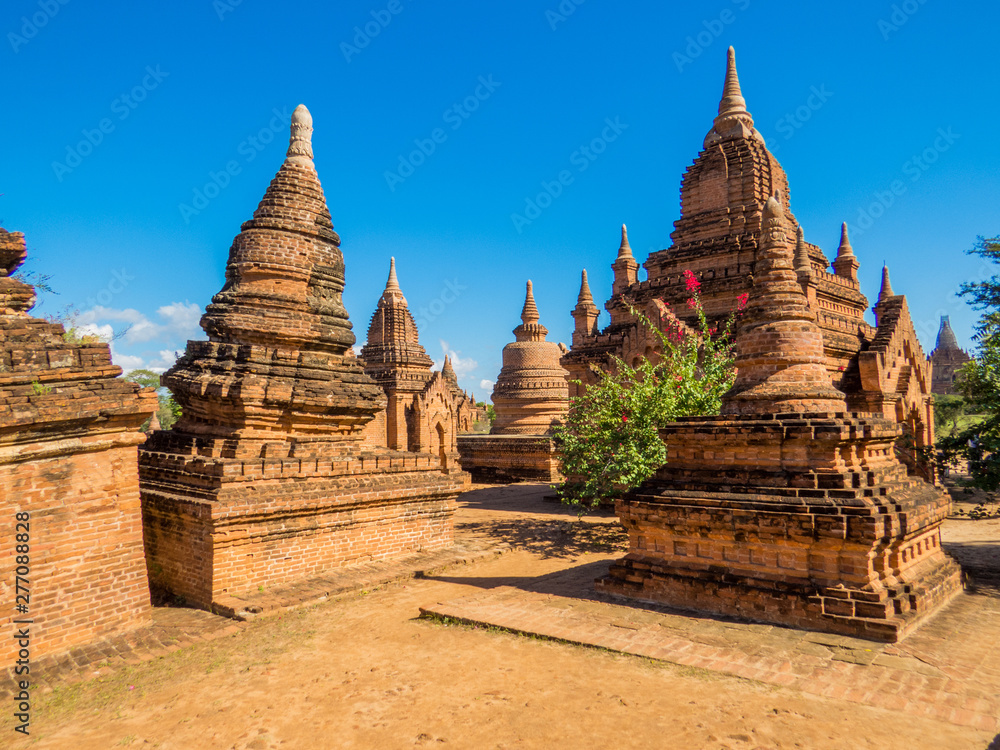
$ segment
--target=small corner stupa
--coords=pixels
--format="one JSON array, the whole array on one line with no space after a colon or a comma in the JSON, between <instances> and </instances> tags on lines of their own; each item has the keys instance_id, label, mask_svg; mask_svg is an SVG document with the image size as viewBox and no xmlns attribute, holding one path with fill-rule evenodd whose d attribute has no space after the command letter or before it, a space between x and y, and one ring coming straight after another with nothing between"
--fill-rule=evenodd
<instances>
[{"instance_id":1,"label":"small corner stupa","mask_svg":"<svg viewBox=\"0 0 1000 750\"><path fill-rule=\"evenodd\" d=\"M617 502L615 510L629 534L629 551L596 586L602 591L687 609L883 641L896 641L960 590L960 568L941 549L940 526L950 508L949 496L939 487L909 475L892 449L902 427L880 414L848 414L844 394L832 386L824 362L822 333L796 275L791 227L778 200L770 198L763 208L758 259L749 304L736 336L738 377L724 399L720 417L687 417L660 430L667 449L667 461L649 481Z\"/></svg>"},{"instance_id":2,"label":"small corner stupa","mask_svg":"<svg viewBox=\"0 0 1000 750\"><path fill-rule=\"evenodd\" d=\"M552 433L555 426L564 420L568 410L569 388L567 380L568 372L559 364L563 351L558 344L546 341L548 331L539 321L539 316L530 279L526 285L526 295L521 314L521 324L514 329L515 340L504 347L502 355L503 364L495 385L492 397L496 418L489 435L466 435L459 439L462 466L471 473L474 481L485 482L530 481L558 481L561 477Z\"/></svg>"},{"instance_id":3,"label":"small corner stupa","mask_svg":"<svg viewBox=\"0 0 1000 750\"><path fill-rule=\"evenodd\" d=\"M183 411L172 430L153 433L140 455L145 549L154 585L199 606L227 610L238 593L306 579L346 564L450 545L454 499L463 484L442 472L438 456L364 445L363 430L386 405L386 395L350 351L356 339L342 301L345 279L344 259L313 161L311 114L302 104L293 113L288 154L251 219L243 224L230 249L225 285L208 306L201 322L209 340L189 342L186 352L162 378ZM397 285L385 294L402 297Z\"/></svg>"},{"instance_id":4,"label":"small corner stupa","mask_svg":"<svg viewBox=\"0 0 1000 750\"><path fill-rule=\"evenodd\" d=\"M6 633L11 634L31 622L31 656L37 659L150 624L151 612L141 527L137 447L145 439L139 428L156 409L156 393L120 378L122 369L113 364L108 343L67 336L63 326L28 314L35 301L35 288L13 276L28 256L23 233L0 230L0 496L4 510L0 525L0 573L10 604L0 617ZM26 642L8 636L0 642L0 669L13 668ZM19 583L15 602L15 576L30 580L30 592ZM15 604L25 604L22 614L15 613Z\"/></svg>"}]
</instances>

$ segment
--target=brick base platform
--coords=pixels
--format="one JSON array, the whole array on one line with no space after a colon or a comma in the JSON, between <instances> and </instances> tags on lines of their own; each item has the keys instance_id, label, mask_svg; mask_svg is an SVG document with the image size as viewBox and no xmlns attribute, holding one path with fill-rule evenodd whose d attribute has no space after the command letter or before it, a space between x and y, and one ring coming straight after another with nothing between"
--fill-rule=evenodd
<instances>
[{"instance_id":1,"label":"brick base platform","mask_svg":"<svg viewBox=\"0 0 1000 750\"><path fill-rule=\"evenodd\" d=\"M524 481L553 482L562 482L554 439L544 435L462 435L457 438L462 469L470 474L473 482L498 484Z\"/></svg>"},{"instance_id":2,"label":"brick base platform","mask_svg":"<svg viewBox=\"0 0 1000 750\"><path fill-rule=\"evenodd\" d=\"M305 580L346 565L441 549L452 544L454 499L465 484L462 476L442 474L434 456L383 450L332 459L213 459L178 455L175 437L159 432L140 454L144 535L151 585L209 610L227 598L270 586ZM199 497L194 488L198 477L219 483Z\"/></svg>"}]
</instances>

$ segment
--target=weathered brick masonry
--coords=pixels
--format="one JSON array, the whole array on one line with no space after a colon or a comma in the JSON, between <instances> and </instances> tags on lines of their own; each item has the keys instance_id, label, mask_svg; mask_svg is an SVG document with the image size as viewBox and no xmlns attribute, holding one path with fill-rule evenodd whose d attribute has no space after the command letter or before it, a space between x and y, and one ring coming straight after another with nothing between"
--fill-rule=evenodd
<instances>
[{"instance_id":1,"label":"weathered brick masonry","mask_svg":"<svg viewBox=\"0 0 1000 750\"><path fill-rule=\"evenodd\" d=\"M201 323L210 340L189 342L186 353L163 378L184 412L172 431L154 433L140 454L143 520L150 577L155 585L204 608L238 592L302 579L348 563L443 547L451 543L454 499L464 482L443 472L439 455L391 450L363 442L363 430L386 405L386 396L349 351L355 340L342 299L345 263L313 162L311 116L302 105L294 113L288 155L250 221L245 222L230 251L225 285L207 308Z\"/></svg>"},{"instance_id":2,"label":"weathered brick masonry","mask_svg":"<svg viewBox=\"0 0 1000 750\"><path fill-rule=\"evenodd\" d=\"M657 320L656 300L664 300L684 323L695 324L695 313L684 304L689 295L684 278L685 271L692 271L700 281L705 311L711 320L723 320L735 307L738 296L751 291L757 270L762 208L767 198L778 193L793 241L797 236L794 266L823 335L823 351L828 380L844 392L850 410L876 412L900 423L917 448L934 444L930 366L922 350L902 296L887 306L874 328L864 318L869 303L858 283L859 261L852 247L844 224L832 263L818 245L808 242L792 211L788 177L757 131L740 89L733 50L729 49L722 101L700 152L681 179L679 220L675 222L671 247L651 253L643 264L648 276L642 281L623 226L621 244L614 264L612 294L606 305L611 323L602 330L597 327L598 310L587 287L573 313L576 324L571 352L562 358L562 365L585 386L596 381L592 366L608 369L611 354L632 364L657 352L661 343L629 310L634 308ZM907 464L911 472L933 480L933 466L917 461L912 452ZM580 386L571 385L571 395L577 395Z\"/></svg>"},{"instance_id":3,"label":"weathered brick masonry","mask_svg":"<svg viewBox=\"0 0 1000 750\"><path fill-rule=\"evenodd\" d=\"M774 197L765 204L754 288L737 337L737 381L723 400L722 416L685 418L661 431L668 453L667 462L650 481L615 504L630 537L629 553L597 585L601 590L693 609L893 642L960 589L959 567L940 548L940 525L949 511L949 496L937 486L910 476L892 449L901 427L880 414L848 414L844 394L830 385L823 348L823 337L793 264L793 246L782 207Z\"/></svg>"},{"instance_id":4,"label":"weathered brick masonry","mask_svg":"<svg viewBox=\"0 0 1000 750\"><path fill-rule=\"evenodd\" d=\"M0 598L5 606L0 620L4 635L0 640L0 668L16 662L18 650L13 619L30 618L30 658L52 654L150 623L150 599L143 556L136 450L145 437L137 430L156 408L156 393L117 378L123 371L112 364L108 344L68 342L63 326L27 315L35 299L34 288L11 277L27 256L23 234L0 230L0 508ZM27 613L15 614L16 576L27 555ZM29 513L27 529L17 527L17 513Z\"/></svg>"}]
</instances>

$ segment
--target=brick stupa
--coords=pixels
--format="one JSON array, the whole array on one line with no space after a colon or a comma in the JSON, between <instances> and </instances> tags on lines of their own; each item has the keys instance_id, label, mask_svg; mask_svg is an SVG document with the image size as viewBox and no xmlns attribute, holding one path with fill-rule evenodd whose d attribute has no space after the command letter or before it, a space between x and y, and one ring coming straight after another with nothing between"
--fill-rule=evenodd
<instances>
[{"instance_id":1,"label":"brick stupa","mask_svg":"<svg viewBox=\"0 0 1000 750\"><path fill-rule=\"evenodd\" d=\"M949 496L939 488L909 475L892 450L901 428L880 414L848 414L843 394L830 385L823 358L823 338L794 271L792 232L778 199L766 202L752 297L737 336L737 380L723 401L722 416L685 418L660 430L668 452L666 464L647 483L616 503L616 511L630 535L629 553L598 581L598 590L705 612L886 641L897 640L960 589L960 569L940 548L940 525L949 511Z\"/></svg>"},{"instance_id":2,"label":"brick stupa","mask_svg":"<svg viewBox=\"0 0 1000 750\"><path fill-rule=\"evenodd\" d=\"M155 392L118 378L123 371L112 363L108 344L67 336L63 326L28 315L36 297L32 286L11 277L26 258L24 235L0 229L0 491L4 512L0 522L0 583L7 605L0 619L6 636L0 646L0 668L12 666L18 657L15 618L29 621L31 658L53 654L150 623L150 599L143 553L136 447L145 439L139 428L157 407ZM15 574L24 576L25 591L16 591ZM15 570L27 557L26 572ZM18 603L25 605L23 613L14 614Z\"/></svg>"},{"instance_id":3,"label":"brick stupa","mask_svg":"<svg viewBox=\"0 0 1000 750\"><path fill-rule=\"evenodd\" d=\"M656 301L665 301L684 323L697 327L696 313L684 303L690 296L684 274L691 271L700 281L705 312L713 322L723 321L735 308L740 295L750 292L757 273L762 208L769 197L778 192L790 236L796 244L794 269L823 336L823 352L829 382L844 394L850 411L879 413L904 425L906 443L919 448L907 459L909 471L934 481L933 463L920 459L922 449L935 443L930 370L902 295L890 299L875 328L864 319L870 303L861 290L858 273L860 263L844 225L828 236L840 238L832 263L819 245L808 242L792 211L788 176L757 130L741 89L734 49L728 49L722 95L701 150L682 176L680 188L680 217L674 224L670 246L651 253L642 265L648 278L638 280L638 266L623 226L622 241L612 264L614 279L606 306L611 323L599 331L591 308L573 312L576 323L572 349L561 363L582 386L572 385L572 396L597 380L593 367L610 370L613 355L631 364L660 350L660 345L632 312L632 308L656 320Z\"/></svg>"},{"instance_id":4,"label":"brick stupa","mask_svg":"<svg viewBox=\"0 0 1000 750\"><path fill-rule=\"evenodd\" d=\"M355 340L343 302L344 260L313 162L311 114L300 104L292 117L289 153L250 221L244 223L230 250L225 286L213 299L201 321L210 340L189 342L185 355L162 378L183 410L173 430L154 433L140 455L146 553L154 585L201 607L230 608L233 594L304 579L349 563L438 548L451 544L454 499L462 484L441 472L438 456L403 452L363 445L362 430L386 404L385 395L349 351Z\"/></svg>"},{"instance_id":5,"label":"brick stupa","mask_svg":"<svg viewBox=\"0 0 1000 750\"><path fill-rule=\"evenodd\" d=\"M532 281L526 283L526 296L521 315L521 324L513 330L515 340L504 347L502 354L503 363L492 396L496 417L489 436L464 436L459 442L463 468L469 471L475 481L518 481L522 480L555 481L561 478L552 434L553 428L565 419L568 409L569 386L567 380L568 373L559 363L565 349L558 344L546 341L548 331L539 321L539 315L533 295Z\"/></svg>"}]
</instances>

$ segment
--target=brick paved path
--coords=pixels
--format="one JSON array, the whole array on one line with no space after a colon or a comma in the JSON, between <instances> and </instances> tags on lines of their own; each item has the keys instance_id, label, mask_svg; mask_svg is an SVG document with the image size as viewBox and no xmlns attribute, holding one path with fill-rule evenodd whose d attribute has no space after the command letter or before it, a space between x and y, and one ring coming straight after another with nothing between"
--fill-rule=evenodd
<instances>
[{"instance_id":1,"label":"brick paved path","mask_svg":"<svg viewBox=\"0 0 1000 750\"><path fill-rule=\"evenodd\" d=\"M901 643L891 645L761 624L696 617L654 606L638 606L598 595L593 590L592 581L604 572L613 556L559 572L519 588L499 587L475 595L422 608L423 614L607 649L712 670L815 694L890 709L994 732L1000 727L1000 599L964 593Z\"/></svg>"}]
</instances>

